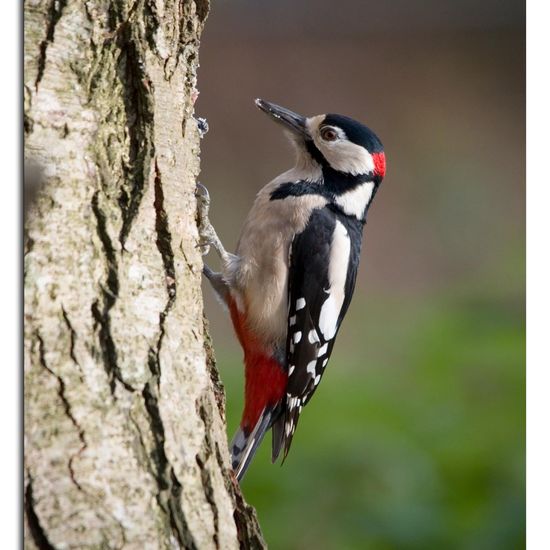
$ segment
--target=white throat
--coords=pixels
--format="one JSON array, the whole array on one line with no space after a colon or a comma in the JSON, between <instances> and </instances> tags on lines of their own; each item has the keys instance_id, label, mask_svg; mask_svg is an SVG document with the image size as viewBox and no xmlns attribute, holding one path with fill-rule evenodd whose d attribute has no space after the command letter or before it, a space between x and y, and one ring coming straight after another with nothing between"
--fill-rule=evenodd
<instances>
[{"instance_id":1,"label":"white throat","mask_svg":"<svg viewBox=\"0 0 550 550\"><path fill-rule=\"evenodd\" d=\"M374 188L374 182L369 181L361 184L354 189L340 195L335 200L336 204L341 208L344 213L350 216L353 216L360 220L363 219L364 213L371 200Z\"/></svg>"}]
</instances>

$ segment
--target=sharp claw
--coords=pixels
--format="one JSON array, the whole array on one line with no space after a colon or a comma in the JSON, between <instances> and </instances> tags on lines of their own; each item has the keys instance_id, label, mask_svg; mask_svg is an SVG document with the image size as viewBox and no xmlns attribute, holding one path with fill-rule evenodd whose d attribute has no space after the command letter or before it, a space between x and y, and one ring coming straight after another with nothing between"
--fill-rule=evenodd
<instances>
[{"instance_id":1,"label":"sharp claw","mask_svg":"<svg viewBox=\"0 0 550 550\"><path fill-rule=\"evenodd\" d=\"M195 195L197 196L201 196L204 198L208 200L210 197L208 190L204 185L197 181L196 186Z\"/></svg>"},{"instance_id":2,"label":"sharp claw","mask_svg":"<svg viewBox=\"0 0 550 550\"><path fill-rule=\"evenodd\" d=\"M211 246L212 246L210 242L198 242L195 246L195 248L200 249L201 253L203 256L207 255L210 251Z\"/></svg>"}]
</instances>

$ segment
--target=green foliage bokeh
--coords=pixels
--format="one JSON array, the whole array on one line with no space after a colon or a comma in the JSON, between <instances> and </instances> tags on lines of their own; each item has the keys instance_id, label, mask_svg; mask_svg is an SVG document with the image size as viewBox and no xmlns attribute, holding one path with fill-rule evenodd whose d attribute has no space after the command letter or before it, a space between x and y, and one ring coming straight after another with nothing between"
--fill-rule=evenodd
<instances>
[{"instance_id":1,"label":"green foliage bokeh","mask_svg":"<svg viewBox=\"0 0 550 550\"><path fill-rule=\"evenodd\" d=\"M283 467L270 464L270 441L265 440L242 485L246 498L256 509L270 549L318 549L519 549L525 546L525 398L525 348L523 303L481 293L478 299L460 296L446 297L421 304L380 297L367 302L359 296L345 323L327 372L317 393L304 412L289 456ZM228 394L228 426L233 431L239 420L242 391L241 357L226 357L219 353L219 363Z\"/></svg>"}]
</instances>

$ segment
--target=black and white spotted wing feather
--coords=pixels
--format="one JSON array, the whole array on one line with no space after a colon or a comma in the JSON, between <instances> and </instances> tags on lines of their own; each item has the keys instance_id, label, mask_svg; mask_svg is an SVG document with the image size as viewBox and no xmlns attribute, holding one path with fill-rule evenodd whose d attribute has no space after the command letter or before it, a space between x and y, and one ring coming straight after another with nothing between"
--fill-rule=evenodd
<instances>
[{"instance_id":1,"label":"black and white spotted wing feather","mask_svg":"<svg viewBox=\"0 0 550 550\"><path fill-rule=\"evenodd\" d=\"M288 453L302 407L310 400L320 381L331 354L337 332L351 300L355 283L361 243L362 223L328 207L313 212L304 231L296 236L291 244L289 274L289 309L287 343L287 362L289 375L285 409L277 425L277 438L274 429L273 454L274 460L284 444L284 457Z\"/></svg>"}]
</instances>

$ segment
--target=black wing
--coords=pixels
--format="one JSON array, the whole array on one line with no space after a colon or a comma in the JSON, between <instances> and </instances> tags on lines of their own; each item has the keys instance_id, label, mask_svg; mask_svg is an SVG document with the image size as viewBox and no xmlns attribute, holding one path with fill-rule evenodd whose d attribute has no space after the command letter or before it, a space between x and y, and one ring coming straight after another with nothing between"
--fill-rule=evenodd
<instances>
[{"instance_id":1,"label":"black wing","mask_svg":"<svg viewBox=\"0 0 550 550\"><path fill-rule=\"evenodd\" d=\"M339 327L349 305L354 288L361 244L362 224L326 207L313 212L304 231L295 237L291 245L289 275L289 311L286 355L289 372L285 410L279 426L279 444L274 440L274 456L276 457L283 443L286 457L302 408L309 400L317 388L329 359Z\"/></svg>"}]
</instances>

